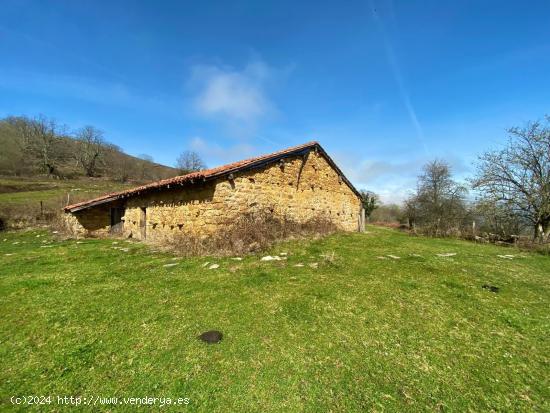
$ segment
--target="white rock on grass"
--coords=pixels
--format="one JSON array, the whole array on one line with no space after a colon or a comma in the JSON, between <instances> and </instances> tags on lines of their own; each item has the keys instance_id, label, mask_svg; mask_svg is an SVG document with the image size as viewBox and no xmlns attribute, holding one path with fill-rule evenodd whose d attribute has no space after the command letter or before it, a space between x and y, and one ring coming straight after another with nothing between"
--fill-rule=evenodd
<instances>
[{"instance_id":1,"label":"white rock on grass","mask_svg":"<svg viewBox=\"0 0 550 413\"><path fill-rule=\"evenodd\" d=\"M387 257L394 259L400 259L401 257L394 255L388 254Z\"/></svg>"},{"instance_id":2,"label":"white rock on grass","mask_svg":"<svg viewBox=\"0 0 550 413\"><path fill-rule=\"evenodd\" d=\"M219 268L219 264L211 264L208 268L209 270L210 268L210 270Z\"/></svg>"},{"instance_id":3,"label":"white rock on grass","mask_svg":"<svg viewBox=\"0 0 550 413\"><path fill-rule=\"evenodd\" d=\"M456 253L443 253L439 254L436 254L437 256L442 257L448 257L455 256L458 254Z\"/></svg>"},{"instance_id":4,"label":"white rock on grass","mask_svg":"<svg viewBox=\"0 0 550 413\"><path fill-rule=\"evenodd\" d=\"M241 261L242 259L242 257L233 257L230 259L237 261Z\"/></svg>"},{"instance_id":5,"label":"white rock on grass","mask_svg":"<svg viewBox=\"0 0 550 413\"><path fill-rule=\"evenodd\" d=\"M497 257L504 259L511 259L515 258L515 256L513 255L506 254L508 255L497 255Z\"/></svg>"},{"instance_id":6,"label":"white rock on grass","mask_svg":"<svg viewBox=\"0 0 550 413\"><path fill-rule=\"evenodd\" d=\"M315 269L318 268L318 263L316 262L312 263L310 263L309 266L310 267Z\"/></svg>"},{"instance_id":7,"label":"white rock on grass","mask_svg":"<svg viewBox=\"0 0 550 413\"><path fill-rule=\"evenodd\" d=\"M289 254L286 252L282 252L278 254L281 256L286 256Z\"/></svg>"},{"instance_id":8,"label":"white rock on grass","mask_svg":"<svg viewBox=\"0 0 550 413\"><path fill-rule=\"evenodd\" d=\"M278 261L282 259L281 257L277 256L269 256L269 255L261 258L261 261L271 261L275 260Z\"/></svg>"},{"instance_id":9,"label":"white rock on grass","mask_svg":"<svg viewBox=\"0 0 550 413\"><path fill-rule=\"evenodd\" d=\"M3 255L7 256L11 256L15 254L12 253L7 253Z\"/></svg>"},{"instance_id":10,"label":"white rock on grass","mask_svg":"<svg viewBox=\"0 0 550 413\"><path fill-rule=\"evenodd\" d=\"M163 267L172 267L178 265L178 263L171 263L167 264L164 264Z\"/></svg>"}]
</instances>

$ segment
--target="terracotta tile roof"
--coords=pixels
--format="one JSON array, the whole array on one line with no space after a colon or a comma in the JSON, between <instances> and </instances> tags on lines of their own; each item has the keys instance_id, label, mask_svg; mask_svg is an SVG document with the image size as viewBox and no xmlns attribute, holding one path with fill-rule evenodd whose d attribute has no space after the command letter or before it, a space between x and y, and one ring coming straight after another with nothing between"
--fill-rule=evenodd
<instances>
[{"instance_id":1,"label":"terracotta tile roof","mask_svg":"<svg viewBox=\"0 0 550 413\"><path fill-rule=\"evenodd\" d=\"M157 181L123 191L110 193L93 199L65 206L64 212L75 212L82 209L138 194L149 190L162 188L170 185L177 184L200 182L250 168L271 161L275 161L284 157L298 154L316 148L322 153L336 170L340 173L344 180L357 195L358 192L342 173L341 171L323 149L318 142L313 141L304 144L292 147L276 152L232 163L217 167Z\"/></svg>"}]
</instances>

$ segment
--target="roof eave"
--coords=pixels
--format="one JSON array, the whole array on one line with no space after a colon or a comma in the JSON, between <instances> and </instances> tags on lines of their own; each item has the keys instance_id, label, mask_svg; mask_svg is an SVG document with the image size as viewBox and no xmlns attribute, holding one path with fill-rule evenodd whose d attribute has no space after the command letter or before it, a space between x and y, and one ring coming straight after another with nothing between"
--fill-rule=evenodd
<instances>
[{"instance_id":1,"label":"roof eave","mask_svg":"<svg viewBox=\"0 0 550 413\"><path fill-rule=\"evenodd\" d=\"M70 208L65 207L64 211L68 213L74 213L92 207L115 201L127 197L136 195L142 192L149 191L155 189L163 189L172 185L181 185L189 183L193 184L195 179L204 182L226 176L232 173L250 170L269 164L290 156L302 155L314 149L319 150L329 163L338 173L351 190L359 197L361 197L359 192L347 178L337 165L318 142L312 142L311 144L296 148L295 150L281 153L265 159L259 159L244 166L238 166L231 168L206 176L201 177L200 175L193 178L186 179L179 182L171 182L161 185L156 186L152 183L150 187L136 188L136 192L127 192L114 194L103 199L91 200L86 203L78 204Z\"/></svg>"}]
</instances>

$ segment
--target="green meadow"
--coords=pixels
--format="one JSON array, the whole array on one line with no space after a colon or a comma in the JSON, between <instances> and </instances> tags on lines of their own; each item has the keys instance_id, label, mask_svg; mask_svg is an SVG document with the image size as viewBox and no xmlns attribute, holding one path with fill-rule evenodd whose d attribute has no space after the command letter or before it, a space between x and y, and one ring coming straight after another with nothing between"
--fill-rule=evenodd
<instances>
[{"instance_id":1,"label":"green meadow","mask_svg":"<svg viewBox=\"0 0 550 413\"><path fill-rule=\"evenodd\" d=\"M158 251L150 246L125 240L61 240L46 230L0 232L0 411L68 411L57 403L57 396L124 398L134 397L189 398L186 406L163 406L166 411L306 412L421 411L549 411L550 257L515 249L456 240L415 237L392 230L370 226L365 234L338 234L317 240L285 242L262 254L228 258L182 258ZM51 404L13 405L11 396L52 396ZM84 411L136 411L134 404L79 406ZM219 344L204 344L196 336L212 328L224 333ZM278 256L277 260L261 261L265 255Z\"/></svg>"},{"instance_id":2,"label":"green meadow","mask_svg":"<svg viewBox=\"0 0 550 413\"><path fill-rule=\"evenodd\" d=\"M41 200L45 206L58 209L66 204L68 198L70 202L76 202L106 193L121 190L129 187L132 185L100 179L60 180L42 178L14 178L0 177L0 205L5 207L12 206L39 207Z\"/></svg>"}]
</instances>

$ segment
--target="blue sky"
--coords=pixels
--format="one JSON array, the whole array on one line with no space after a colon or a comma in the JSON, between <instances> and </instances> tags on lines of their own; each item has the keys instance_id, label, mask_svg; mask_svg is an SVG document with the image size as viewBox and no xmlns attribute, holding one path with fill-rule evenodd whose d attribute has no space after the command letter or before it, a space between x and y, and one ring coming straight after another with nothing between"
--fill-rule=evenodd
<instances>
[{"instance_id":1,"label":"blue sky","mask_svg":"<svg viewBox=\"0 0 550 413\"><path fill-rule=\"evenodd\" d=\"M0 116L20 114L51 116L75 129L89 123L103 130L107 139L133 155L149 154L159 163L173 164L178 153L188 148L199 152L210 167L318 139L357 186L379 192L385 202L400 201L412 187L424 161L438 157L449 160L459 178L467 176L478 153L505 143L505 129L550 114L550 1L416 1L378 0L355 2L237 1L233 2L91 1L2 1L0 20Z\"/></svg>"}]
</instances>

